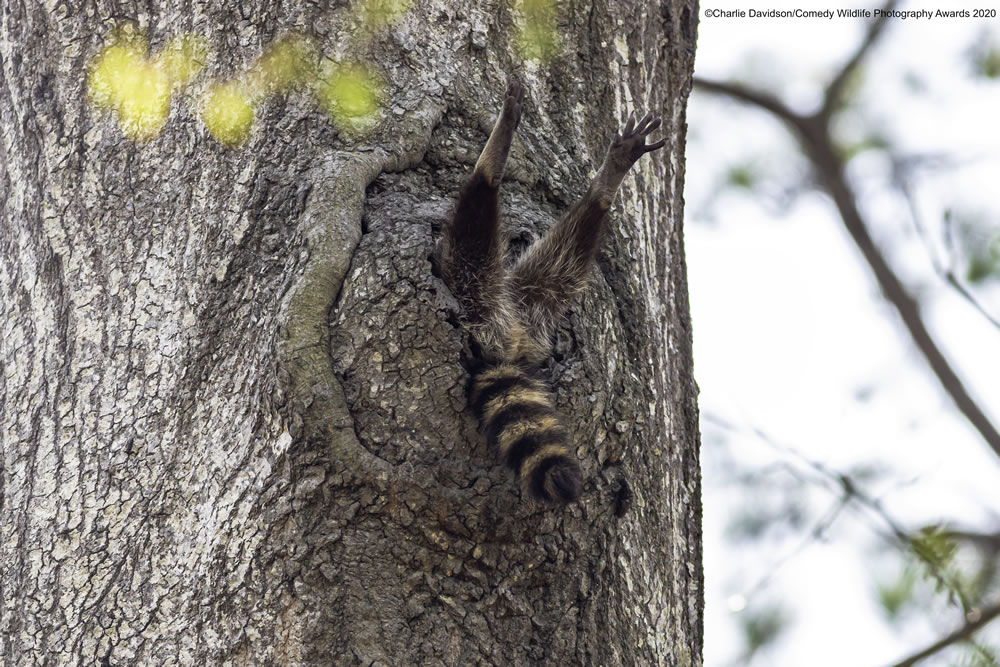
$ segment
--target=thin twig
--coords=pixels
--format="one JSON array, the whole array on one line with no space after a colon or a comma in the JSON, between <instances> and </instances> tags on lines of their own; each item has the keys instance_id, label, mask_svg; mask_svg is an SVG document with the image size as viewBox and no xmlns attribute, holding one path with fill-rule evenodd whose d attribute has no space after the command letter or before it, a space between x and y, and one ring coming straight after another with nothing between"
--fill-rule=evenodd
<instances>
[{"instance_id":1,"label":"thin twig","mask_svg":"<svg viewBox=\"0 0 1000 667\"><path fill-rule=\"evenodd\" d=\"M743 597L749 599L758 591L764 589L776 576L779 570L794 559L813 543L821 538L833 525L850 502L848 498L842 496L837 498L824 514L815 522L813 526L793 549L782 556L771 564L769 571L765 573L752 585L744 589Z\"/></svg>"},{"instance_id":2,"label":"thin twig","mask_svg":"<svg viewBox=\"0 0 1000 667\"><path fill-rule=\"evenodd\" d=\"M902 194L904 199L907 203L912 223L918 235L926 249L932 266L941 279L951 287L989 322L995 327L1000 329L1000 323L957 279L951 267L946 268L939 260L934 250L925 225L920 215L913 191L910 187L907 177L900 165L894 164L893 171L893 181Z\"/></svg>"},{"instance_id":3,"label":"thin twig","mask_svg":"<svg viewBox=\"0 0 1000 667\"><path fill-rule=\"evenodd\" d=\"M911 667L920 661L955 643L969 639L971 635L1000 615L1000 602L981 610L977 609L966 615L967 621L963 626L924 649L894 664L892 667Z\"/></svg>"},{"instance_id":4,"label":"thin twig","mask_svg":"<svg viewBox=\"0 0 1000 667\"><path fill-rule=\"evenodd\" d=\"M844 505L853 500L861 508L867 511L883 522L888 530L888 534L875 528L876 532L897 545L900 549L909 553L926 567L929 575L950 592L957 600L964 614L973 609L973 605L963 591L959 582L936 562L933 557L920 548L919 544L885 508L881 500L873 497L863 490L862 486L847 474L833 470L822 463L811 459L793 447L780 443L757 426L739 427L718 416L703 412L702 418L734 433L749 433L775 450L795 457L819 475L822 480L831 483L826 487L833 492L839 491L838 496Z\"/></svg>"}]
</instances>

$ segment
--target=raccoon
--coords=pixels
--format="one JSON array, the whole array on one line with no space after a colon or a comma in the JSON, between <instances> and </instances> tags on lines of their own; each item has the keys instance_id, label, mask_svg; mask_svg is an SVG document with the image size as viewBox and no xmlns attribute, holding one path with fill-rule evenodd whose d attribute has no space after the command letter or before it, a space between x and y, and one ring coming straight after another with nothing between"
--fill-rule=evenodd
<instances>
[{"instance_id":1,"label":"raccoon","mask_svg":"<svg viewBox=\"0 0 1000 667\"><path fill-rule=\"evenodd\" d=\"M546 382L539 375L539 367L550 354L552 334L573 297L585 288L607 223L608 212L619 186L632 165L644 154L663 147L665 140L647 144L646 139L662 122L650 112L637 121L633 113L611 142L604 160L587 191L551 229L527 249L508 269L506 265L506 237L500 226L499 187L516 128L521 118L525 89L518 80L509 81L503 108L470 177L461 190L453 217L443 226L439 258L442 278L461 305L463 324L471 335L481 366L474 374L469 400L491 445L519 478L523 494L542 504L567 504L581 497L582 472Z\"/></svg>"}]
</instances>

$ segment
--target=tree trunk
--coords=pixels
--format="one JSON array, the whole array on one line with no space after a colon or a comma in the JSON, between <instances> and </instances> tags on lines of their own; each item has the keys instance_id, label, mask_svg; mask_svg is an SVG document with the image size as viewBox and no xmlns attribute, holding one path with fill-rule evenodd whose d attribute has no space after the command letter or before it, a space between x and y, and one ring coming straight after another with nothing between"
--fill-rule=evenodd
<instances>
[{"instance_id":1,"label":"tree trunk","mask_svg":"<svg viewBox=\"0 0 1000 667\"><path fill-rule=\"evenodd\" d=\"M15 0L0 8L0 292L2 299L0 402L0 661L4 664L479 664L700 665L702 584L697 414L681 225L686 101L690 86L697 10L678 0L557 4L559 55L544 64L521 62L514 37L520 13L498 0L417 2L397 23L360 40L354 6L297 1L220 4L149 2L26 5ZM619 121L633 108L661 113L666 149L642 160L622 187L595 277L559 332L548 372L584 469L584 498L561 511L532 505L488 449L466 404L468 348L452 299L430 263L436 234L489 131L511 72L525 80L529 94L502 191L514 248L543 232L584 189ZM327 55L362 59L379 67L387 85L378 127L362 138L339 131L308 93L271 98L260 107L248 144L228 149L209 136L197 113L199 95L210 80L232 77L281 34L307 31ZM212 52L206 72L174 100L162 132L143 143L125 138L112 117L87 103L87 65L114 24L109 18L138 20L155 50L180 32L206 35Z\"/></svg>"}]
</instances>

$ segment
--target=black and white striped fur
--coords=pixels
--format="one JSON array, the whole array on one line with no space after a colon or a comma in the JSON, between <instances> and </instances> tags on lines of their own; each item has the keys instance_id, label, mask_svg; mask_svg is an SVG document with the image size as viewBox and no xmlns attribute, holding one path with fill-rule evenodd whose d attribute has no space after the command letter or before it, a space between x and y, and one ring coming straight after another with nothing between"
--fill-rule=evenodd
<instances>
[{"instance_id":1,"label":"black and white striped fur","mask_svg":"<svg viewBox=\"0 0 1000 667\"><path fill-rule=\"evenodd\" d=\"M605 159L585 194L544 236L531 245L510 269L505 269L506 238L500 227L498 190L515 131L521 116L524 88L515 80L508 87L503 109L468 182L462 188L454 216L444 227L440 251L442 276L462 307L463 319L481 353L483 368L474 376L470 400L491 445L519 477L523 492L538 502L566 504L580 498L583 473L546 383L537 376L537 368L550 354L552 333L573 297L585 287L606 226L607 212L625 175L639 157L664 145L664 140L646 145L646 136L661 124L651 113L636 122L633 116L610 144Z\"/></svg>"}]
</instances>

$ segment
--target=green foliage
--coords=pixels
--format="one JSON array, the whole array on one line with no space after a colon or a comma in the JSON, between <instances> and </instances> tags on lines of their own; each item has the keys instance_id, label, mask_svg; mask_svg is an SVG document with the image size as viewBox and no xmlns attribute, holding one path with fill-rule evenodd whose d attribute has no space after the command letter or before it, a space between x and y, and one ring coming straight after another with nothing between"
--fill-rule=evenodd
<instances>
[{"instance_id":1,"label":"green foliage","mask_svg":"<svg viewBox=\"0 0 1000 667\"><path fill-rule=\"evenodd\" d=\"M968 55L974 75L985 79L994 80L1000 78L1000 47L993 36L985 29L968 51Z\"/></svg>"},{"instance_id":2,"label":"green foliage","mask_svg":"<svg viewBox=\"0 0 1000 667\"><path fill-rule=\"evenodd\" d=\"M952 228L959 246L966 262L965 279L970 283L982 283L991 279L1000 279L1000 228L985 221L985 216L970 214L960 215L948 210L946 214L946 224Z\"/></svg>"},{"instance_id":3,"label":"green foliage","mask_svg":"<svg viewBox=\"0 0 1000 667\"><path fill-rule=\"evenodd\" d=\"M866 75L864 67L856 67L849 75L845 81L838 97L835 101L833 109L836 113L856 106L866 82Z\"/></svg>"},{"instance_id":4,"label":"green foliage","mask_svg":"<svg viewBox=\"0 0 1000 667\"><path fill-rule=\"evenodd\" d=\"M521 0L517 6L522 18L517 38L517 43L524 58L544 61L548 61L558 53L558 35L556 29L556 8L553 0Z\"/></svg>"},{"instance_id":5,"label":"green foliage","mask_svg":"<svg viewBox=\"0 0 1000 667\"><path fill-rule=\"evenodd\" d=\"M957 551L957 545L954 539L939 526L925 526L918 533L909 537L910 546L919 559L930 566L942 570L948 568L951 564Z\"/></svg>"},{"instance_id":6,"label":"green foliage","mask_svg":"<svg viewBox=\"0 0 1000 667\"><path fill-rule=\"evenodd\" d=\"M868 151L884 151L891 147L888 141L884 136L876 134L870 134L858 141L838 145L838 149L845 162L862 153Z\"/></svg>"},{"instance_id":7,"label":"green foliage","mask_svg":"<svg viewBox=\"0 0 1000 667\"><path fill-rule=\"evenodd\" d=\"M889 620L894 621L898 620L904 610L915 603L915 589L918 579L917 575L912 567L903 567L898 577L890 582L881 583L877 585L877 594L879 601Z\"/></svg>"},{"instance_id":8,"label":"green foliage","mask_svg":"<svg viewBox=\"0 0 1000 667\"><path fill-rule=\"evenodd\" d=\"M979 283L987 280L1000 278L1000 234L988 242L971 250L966 273L966 279L971 283Z\"/></svg>"},{"instance_id":9,"label":"green foliage","mask_svg":"<svg viewBox=\"0 0 1000 667\"><path fill-rule=\"evenodd\" d=\"M732 165L729 169L726 176L726 180L729 185L735 187L748 190L752 190L759 178L757 166L745 163L744 164Z\"/></svg>"},{"instance_id":10,"label":"green foliage","mask_svg":"<svg viewBox=\"0 0 1000 667\"><path fill-rule=\"evenodd\" d=\"M995 593L1000 586L1000 563L997 558L999 552L994 548L981 548L974 552L974 558L969 561L969 566L972 573L968 578L968 588L977 599L986 599L991 591Z\"/></svg>"},{"instance_id":11,"label":"green foliage","mask_svg":"<svg viewBox=\"0 0 1000 667\"><path fill-rule=\"evenodd\" d=\"M744 656L747 661L764 648L772 644L788 627L789 617L786 611L777 604L768 604L756 609L747 609L740 614L739 619L746 649Z\"/></svg>"},{"instance_id":12,"label":"green foliage","mask_svg":"<svg viewBox=\"0 0 1000 667\"><path fill-rule=\"evenodd\" d=\"M986 78L993 79L1000 77L1000 49L995 48L991 48L980 56L975 63L977 72Z\"/></svg>"},{"instance_id":13,"label":"green foliage","mask_svg":"<svg viewBox=\"0 0 1000 667\"><path fill-rule=\"evenodd\" d=\"M989 254L980 254L974 255L969 258L965 276L967 281L971 283L978 283L983 282L990 278L996 278L1000 272L1000 260L994 252Z\"/></svg>"}]
</instances>

